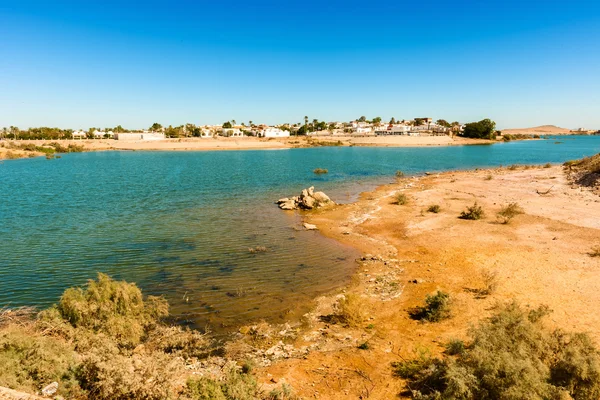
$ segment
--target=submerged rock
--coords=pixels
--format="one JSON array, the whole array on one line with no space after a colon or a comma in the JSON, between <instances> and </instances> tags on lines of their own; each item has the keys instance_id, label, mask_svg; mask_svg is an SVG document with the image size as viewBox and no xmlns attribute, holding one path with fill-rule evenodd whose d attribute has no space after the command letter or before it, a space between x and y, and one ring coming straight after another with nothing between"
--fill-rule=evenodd
<instances>
[{"instance_id":1,"label":"submerged rock","mask_svg":"<svg viewBox=\"0 0 600 400\"><path fill-rule=\"evenodd\" d=\"M336 204L323 192L315 192L314 187L310 187L302 190L300 196L294 196L290 198L282 198L275 202L284 210L304 209L308 210L330 206Z\"/></svg>"}]
</instances>

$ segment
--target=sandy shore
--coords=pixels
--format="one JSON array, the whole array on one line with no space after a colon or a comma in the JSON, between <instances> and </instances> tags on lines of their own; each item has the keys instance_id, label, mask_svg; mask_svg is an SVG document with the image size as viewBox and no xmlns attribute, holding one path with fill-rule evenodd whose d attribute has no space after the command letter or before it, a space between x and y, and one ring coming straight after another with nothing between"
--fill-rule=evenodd
<instances>
[{"instance_id":1,"label":"sandy shore","mask_svg":"<svg viewBox=\"0 0 600 400\"><path fill-rule=\"evenodd\" d=\"M416 137L402 136L376 137L324 136L326 137L295 137L276 139L267 139L250 137L238 138L208 138L170 139L158 141L122 141L110 139L94 140L71 140L49 141L40 140L24 141L10 141L16 144L34 144L38 146L47 145L52 142L58 142L65 146L72 144L83 146L86 151L124 150L171 151L175 150L184 151L244 150L261 149L281 149L325 146L329 145L340 146L408 147L464 145L490 143L486 140L458 138L451 138L447 136L420 136ZM11 150L7 148L10 142L6 141L7 147L0 147L0 158L6 158L6 153ZM24 152L12 149L12 153L17 155Z\"/></svg>"},{"instance_id":2,"label":"sandy shore","mask_svg":"<svg viewBox=\"0 0 600 400\"><path fill-rule=\"evenodd\" d=\"M314 350L275 364L259 372L262 382L288 382L304 398L336 399L350 398L391 399L403 390L403 382L392 375L391 362L414 357L417 349L427 349L434 353L442 352L442 343L455 338L465 339L468 327L488 315L493 304L514 299L528 306L548 305L553 311L546 323L551 327L561 327L566 330L587 332L600 344L600 273L600 258L588 255L594 245L600 245L600 197L582 189L569 186L561 166L527 168L452 172L417 178L407 178L362 195L358 202L308 214L307 221L317 225L322 233L374 256L360 261L353 285L344 291L361 297L368 317L359 328L346 328L323 317L332 311L335 295L318 299L314 313L306 317L308 329L293 344L298 348L310 348ZM438 289L449 292L453 299L453 318L442 322L425 324L410 319L407 310L423 303L424 296ZM496 220L495 214L508 202L516 202L525 210L506 226ZM498 273L499 288L490 296L482 297L474 292L483 287L483 274L485 270ZM458 219L458 214L476 201L484 208L487 217L476 222ZM404 192L410 198L407 205L394 204L393 195ZM436 214L425 211L432 204L441 205L441 212ZM357 349L358 344L367 342L368 350Z\"/></svg>"}]
</instances>

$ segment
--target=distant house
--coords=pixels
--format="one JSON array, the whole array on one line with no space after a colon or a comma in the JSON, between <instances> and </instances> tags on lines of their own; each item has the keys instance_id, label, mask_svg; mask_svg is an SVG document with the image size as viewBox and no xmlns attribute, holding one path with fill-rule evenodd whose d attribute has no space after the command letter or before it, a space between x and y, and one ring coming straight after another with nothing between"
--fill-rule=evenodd
<instances>
[{"instance_id":1,"label":"distant house","mask_svg":"<svg viewBox=\"0 0 600 400\"><path fill-rule=\"evenodd\" d=\"M212 138L213 136L213 134L211 130L206 128L201 128L201 133L200 137L203 138Z\"/></svg>"},{"instance_id":2,"label":"distant house","mask_svg":"<svg viewBox=\"0 0 600 400\"><path fill-rule=\"evenodd\" d=\"M72 133L72 137L75 139L76 138L82 139L87 137L87 133L85 131L81 130L77 130Z\"/></svg>"},{"instance_id":3,"label":"distant house","mask_svg":"<svg viewBox=\"0 0 600 400\"><path fill-rule=\"evenodd\" d=\"M267 127L262 131L261 135L264 137L288 137L290 136L290 132L279 128L273 127Z\"/></svg>"},{"instance_id":4,"label":"distant house","mask_svg":"<svg viewBox=\"0 0 600 400\"><path fill-rule=\"evenodd\" d=\"M165 134L157 132L151 132L143 131L145 132L131 133L118 133L114 135L114 138L118 140L146 140L144 141L153 140L165 140Z\"/></svg>"},{"instance_id":5,"label":"distant house","mask_svg":"<svg viewBox=\"0 0 600 400\"><path fill-rule=\"evenodd\" d=\"M388 124L390 125L385 125L375 128L375 135L406 135L410 132L410 127L406 125L400 124Z\"/></svg>"},{"instance_id":6,"label":"distant house","mask_svg":"<svg viewBox=\"0 0 600 400\"><path fill-rule=\"evenodd\" d=\"M243 132L240 129L236 128L222 128L222 136L231 137L239 137L243 136Z\"/></svg>"}]
</instances>

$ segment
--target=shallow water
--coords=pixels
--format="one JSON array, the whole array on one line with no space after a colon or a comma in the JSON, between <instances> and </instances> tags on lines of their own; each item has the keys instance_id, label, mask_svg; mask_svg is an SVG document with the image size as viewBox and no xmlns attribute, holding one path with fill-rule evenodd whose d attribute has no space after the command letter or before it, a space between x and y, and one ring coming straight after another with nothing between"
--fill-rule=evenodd
<instances>
[{"instance_id":1,"label":"shallow water","mask_svg":"<svg viewBox=\"0 0 600 400\"><path fill-rule=\"evenodd\" d=\"M360 192L392 180L396 170L403 170L406 174L502 165L562 162L600 152L600 137L565 137L482 146L407 148L336 147L261 151L185 152L101 152L65 154L61 159L47 160L43 158L6 161L0 164L0 305L27 305L46 306L55 302L66 287L82 284L100 271L136 283L148 294L161 294L169 298L174 316L197 327L209 325L216 331L257 319L280 320L301 314L311 299L347 282L354 268L355 251L313 232L301 231L299 216L280 211L272 202L278 198L297 194L302 188L314 185L339 202L353 201ZM328 168L329 174L316 176L312 171L316 168ZM265 245L267 252L252 253L247 249Z\"/></svg>"}]
</instances>

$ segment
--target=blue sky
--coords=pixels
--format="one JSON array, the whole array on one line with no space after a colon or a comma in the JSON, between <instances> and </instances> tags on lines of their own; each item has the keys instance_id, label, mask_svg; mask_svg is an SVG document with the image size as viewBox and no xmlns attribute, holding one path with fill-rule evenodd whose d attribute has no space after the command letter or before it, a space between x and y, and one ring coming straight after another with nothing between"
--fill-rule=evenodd
<instances>
[{"instance_id":1,"label":"blue sky","mask_svg":"<svg viewBox=\"0 0 600 400\"><path fill-rule=\"evenodd\" d=\"M600 1L512 0L448 1L444 0L398 1L175 1L122 1L0 0L0 126L56 126L68 128L105 127L119 125L138 129L159 122L166 125L221 123L226 120L274 123L302 121L304 116L327 120L348 120L364 116L406 119L422 116L467 122L488 117L496 120L500 128L554 124L570 128L581 127L600 128Z\"/></svg>"}]
</instances>

